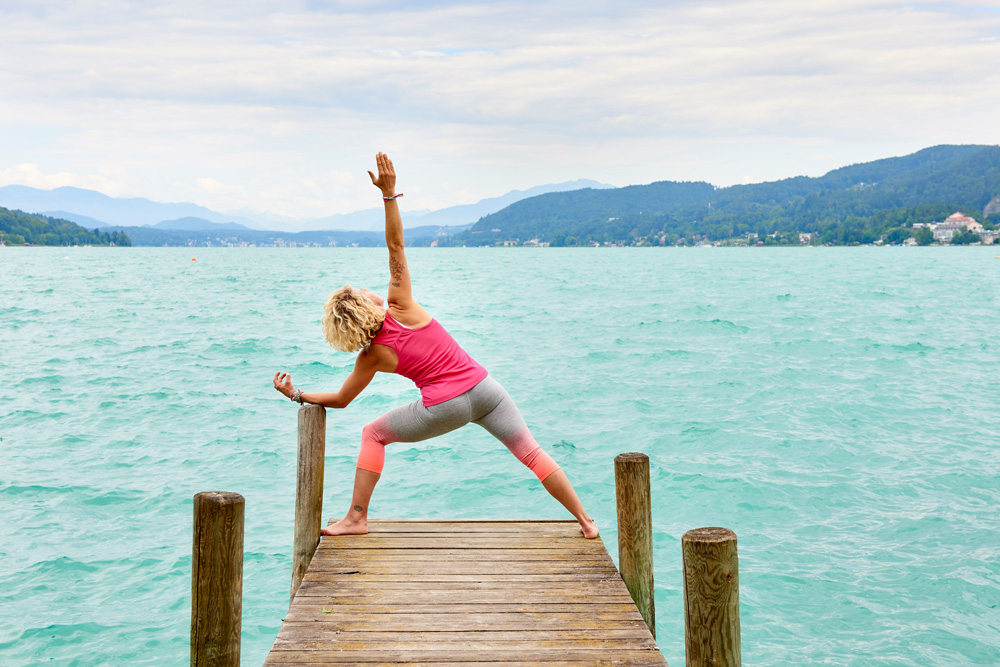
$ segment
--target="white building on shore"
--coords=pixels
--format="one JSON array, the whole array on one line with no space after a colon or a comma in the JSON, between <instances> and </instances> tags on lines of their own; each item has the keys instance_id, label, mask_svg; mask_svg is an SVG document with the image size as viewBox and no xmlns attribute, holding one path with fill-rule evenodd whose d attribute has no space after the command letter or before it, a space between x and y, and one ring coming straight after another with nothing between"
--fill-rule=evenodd
<instances>
[{"instance_id":1,"label":"white building on shore","mask_svg":"<svg viewBox=\"0 0 1000 667\"><path fill-rule=\"evenodd\" d=\"M913 224L914 228L924 227L928 228L933 232L934 240L945 243L949 243L955 235L961 232L969 232L977 234L983 237L988 234L984 229L983 225L971 217L965 215L961 212L956 212L942 222L920 223ZM989 241L984 238L983 242L989 243L996 237L991 235Z\"/></svg>"}]
</instances>

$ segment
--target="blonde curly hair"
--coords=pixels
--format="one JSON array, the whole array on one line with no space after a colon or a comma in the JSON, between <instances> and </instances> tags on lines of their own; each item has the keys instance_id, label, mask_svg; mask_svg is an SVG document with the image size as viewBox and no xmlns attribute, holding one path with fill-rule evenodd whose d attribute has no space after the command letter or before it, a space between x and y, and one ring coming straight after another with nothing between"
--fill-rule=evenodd
<instances>
[{"instance_id":1,"label":"blonde curly hair","mask_svg":"<svg viewBox=\"0 0 1000 667\"><path fill-rule=\"evenodd\" d=\"M372 341L383 323L386 312L378 307L358 290L348 284L332 293L324 305L323 329L325 338L332 347L342 352L354 352L360 350Z\"/></svg>"}]
</instances>

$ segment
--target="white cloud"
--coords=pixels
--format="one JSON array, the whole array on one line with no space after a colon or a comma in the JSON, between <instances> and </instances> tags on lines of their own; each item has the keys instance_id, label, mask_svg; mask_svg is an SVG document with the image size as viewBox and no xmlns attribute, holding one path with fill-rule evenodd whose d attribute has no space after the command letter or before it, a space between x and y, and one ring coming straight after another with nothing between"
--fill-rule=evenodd
<instances>
[{"instance_id":1,"label":"white cloud","mask_svg":"<svg viewBox=\"0 0 1000 667\"><path fill-rule=\"evenodd\" d=\"M79 180L75 174L64 172L45 174L37 164L31 163L22 163L13 167L0 171L0 186L15 184L23 185L43 189L51 189L73 185Z\"/></svg>"},{"instance_id":2,"label":"white cloud","mask_svg":"<svg viewBox=\"0 0 1000 667\"><path fill-rule=\"evenodd\" d=\"M113 196L121 195L120 184L122 176L119 170L112 168L99 168L85 176L65 171L47 172L40 166L34 163L22 163L0 171L0 186L11 185L23 185L40 189L52 189L68 186L97 190Z\"/></svg>"},{"instance_id":3,"label":"white cloud","mask_svg":"<svg viewBox=\"0 0 1000 667\"><path fill-rule=\"evenodd\" d=\"M998 143L995 110L1000 104L1000 13L963 0L925 6L875 0L806 3L748 1L703 3L436 3L409 5L344 2L205 4L189 2L79 2L5 3L0 14L0 88L6 92L0 115L3 178L39 179L14 164L42 164L53 183L77 173L75 185L105 181L122 193L222 207L270 208L282 213L315 217L373 205L366 173L376 149L391 150L409 183L408 207L434 208L548 182L587 177L622 184L672 178L702 178L721 184L740 182L747 172L765 180L905 152L938 143ZM191 174L211 174L211 187L192 179Z\"/></svg>"},{"instance_id":4,"label":"white cloud","mask_svg":"<svg viewBox=\"0 0 1000 667\"><path fill-rule=\"evenodd\" d=\"M208 196L216 208L222 210L240 209L250 205L246 188L241 185L233 185L227 184L210 177L204 177L195 179L195 187L200 196Z\"/></svg>"}]
</instances>

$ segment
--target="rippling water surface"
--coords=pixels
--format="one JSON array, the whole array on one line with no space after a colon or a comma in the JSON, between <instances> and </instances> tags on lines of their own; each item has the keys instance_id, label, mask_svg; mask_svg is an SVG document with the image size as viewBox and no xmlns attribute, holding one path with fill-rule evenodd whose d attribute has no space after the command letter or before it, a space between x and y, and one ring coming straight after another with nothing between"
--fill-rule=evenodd
<instances>
[{"instance_id":1,"label":"rippling water surface","mask_svg":"<svg viewBox=\"0 0 1000 667\"><path fill-rule=\"evenodd\" d=\"M537 438L566 469L616 558L613 456L624 451L644 451L651 456L658 642L671 665L684 664L679 537L690 528L720 524L739 535L743 656L746 665L994 665L1000 663L1000 262L992 249L623 249L411 250L416 296L514 396ZM289 369L297 386L335 391L354 359L326 347L318 324L325 295L345 282L385 290L385 250L0 248L0 664L175 665L188 661L192 495L205 490L233 490L246 496L243 664L261 665L287 608L294 501L296 408L270 388L274 371ZM562 510L503 448L474 426L427 443L393 445L371 511L379 517L561 518ZM347 409L328 416L325 515L334 517L346 508L361 427L377 415L417 396L407 379L382 375Z\"/></svg>"}]
</instances>

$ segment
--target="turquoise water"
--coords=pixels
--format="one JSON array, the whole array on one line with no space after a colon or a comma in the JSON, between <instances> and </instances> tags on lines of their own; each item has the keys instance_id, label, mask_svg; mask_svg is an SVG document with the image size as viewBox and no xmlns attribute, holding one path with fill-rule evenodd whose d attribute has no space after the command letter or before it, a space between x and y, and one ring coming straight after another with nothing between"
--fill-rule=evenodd
<instances>
[{"instance_id":1,"label":"turquoise water","mask_svg":"<svg viewBox=\"0 0 1000 667\"><path fill-rule=\"evenodd\" d=\"M1000 313L1000 262L990 248L418 250L409 253L417 297L513 395L538 439L566 469L616 558L613 456L639 450L651 457L658 643L672 666L684 665L679 537L690 528L720 524L739 534L743 655L745 665L992 665L1000 663ZM336 389L354 360L325 346L318 323L325 295L346 281L384 291L386 258L380 250L0 248L0 665L178 665L188 661L192 495L205 490L237 491L246 497L243 663L261 665L287 608L294 501L296 407L271 389L273 372L282 368L307 389ZM377 517L563 517L530 474L483 431L472 426L431 442L393 446L371 509ZM347 409L328 415L325 515L334 517L347 506L360 428L383 411L417 397L407 380L384 375Z\"/></svg>"}]
</instances>

